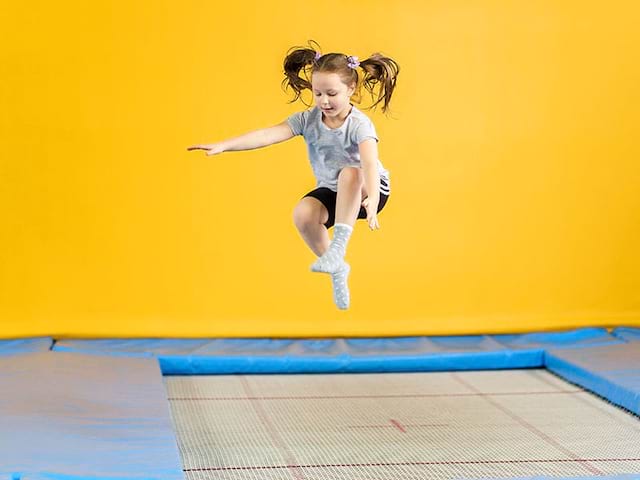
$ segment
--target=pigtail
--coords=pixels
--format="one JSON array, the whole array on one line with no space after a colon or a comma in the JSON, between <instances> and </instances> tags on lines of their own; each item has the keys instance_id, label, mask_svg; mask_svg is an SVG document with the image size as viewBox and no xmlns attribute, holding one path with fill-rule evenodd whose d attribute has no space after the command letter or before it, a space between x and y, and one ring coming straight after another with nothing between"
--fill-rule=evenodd
<instances>
[{"instance_id":1,"label":"pigtail","mask_svg":"<svg viewBox=\"0 0 640 480\"><path fill-rule=\"evenodd\" d=\"M313 71L338 73L345 84L349 85L353 84L357 86L359 82L358 67L362 69L364 73L361 85L365 90L369 92L374 103L366 109L373 109L383 101L382 110L386 114L396 85L396 80L399 73L399 66L394 60L380 53L375 53L365 60L358 62L357 57L349 56L339 53L320 54L321 50L317 42L310 40L307 47L293 47L288 51L284 61L284 71L285 77L282 82L283 91L292 88L295 97L288 103L292 103L301 98L302 92L307 89L312 90L311 76ZM379 92L376 101L374 90L379 85ZM360 91L358 87L355 94L360 98ZM306 103L302 100L305 105L309 107Z\"/></svg>"},{"instance_id":2,"label":"pigtail","mask_svg":"<svg viewBox=\"0 0 640 480\"><path fill-rule=\"evenodd\" d=\"M307 89L312 90L311 75L310 71L317 59L317 52L320 52L320 46L315 41L311 40L308 47L293 47L288 51L283 63L285 77L282 82L282 87L286 93L287 88L291 88L294 92L295 98L288 103L292 103L300 98L303 90ZM300 77L301 71L304 77Z\"/></svg>"},{"instance_id":3,"label":"pigtail","mask_svg":"<svg viewBox=\"0 0 640 480\"><path fill-rule=\"evenodd\" d=\"M376 85L380 84L380 90L377 101L372 104L370 108L376 107L380 102L384 102L382 108L383 113L387 112L396 83L396 80L399 73L399 66L394 60L379 53L374 53L368 59L361 61L359 66L363 69L364 73L362 85L371 95L372 100L374 97L374 89Z\"/></svg>"}]
</instances>

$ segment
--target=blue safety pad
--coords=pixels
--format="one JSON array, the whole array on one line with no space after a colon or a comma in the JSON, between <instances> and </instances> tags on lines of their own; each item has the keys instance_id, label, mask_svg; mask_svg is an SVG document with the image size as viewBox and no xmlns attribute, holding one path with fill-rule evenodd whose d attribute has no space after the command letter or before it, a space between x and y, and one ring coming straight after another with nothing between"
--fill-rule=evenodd
<instances>
[{"instance_id":1,"label":"blue safety pad","mask_svg":"<svg viewBox=\"0 0 640 480\"><path fill-rule=\"evenodd\" d=\"M139 480L180 480L184 478L162 377L156 360L143 358L120 358L58 352L37 352L0 357L0 479L19 478L23 480Z\"/></svg>"},{"instance_id":2,"label":"blue safety pad","mask_svg":"<svg viewBox=\"0 0 640 480\"><path fill-rule=\"evenodd\" d=\"M608 332L606 328L587 327L575 330L556 332L532 333L509 335L494 335L494 339L500 343L514 349L530 349L534 348L542 350L549 348L580 348L621 343L625 343L625 340L616 337Z\"/></svg>"},{"instance_id":3,"label":"blue safety pad","mask_svg":"<svg viewBox=\"0 0 640 480\"><path fill-rule=\"evenodd\" d=\"M197 339L101 340L68 340L57 342L54 346L54 351L68 351L117 355L152 355L158 358L164 374L236 374L259 373L310 373L420 371L456 369L526 368L542 366L542 356L525 351L511 351L486 336L470 337L419 337L344 339Z\"/></svg>"},{"instance_id":4,"label":"blue safety pad","mask_svg":"<svg viewBox=\"0 0 640 480\"><path fill-rule=\"evenodd\" d=\"M152 356L158 358L164 375L280 373L342 373L465 370L522 368L536 368L544 366L544 352L547 347L582 348L587 346L620 343L625 341L614 337L601 328L585 328L573 331L516 335L485 335L463 336L329 339L130 339L62 340L55 343L53 350L119 356Z\"/></svg>"},{"instance_id":5,"label":"blue safety pad","mask_svg":"<svg viewBox=\"0 0 640 480\"><path fill-rule=\"evenodd\" d=\"M189 350L197 351L199 345L205 345L210 341L206 339L202 340L192 339L188 340L170 339L106 339L84 340L56 340L52 348L53 351L82 353L107 356L142 357L157 357L158 355L169 354L176 351L177 345L185 345Z\"/></svg>"},{"instance_id":6,"label":"blue safety pad","mask_svg":"<svg viewBox=\"0 0 640 480\"><path fill-rule=\"evenodd\" d=\"M606 398L612 402L640 415L640 344L635 342L601 346L580 349L549 349L545 355L545 365L547 369L582 387Z\"/></svg>"},{"instance_id":7,"label":"blue safety pad","mask_svg":"<svg viewBox=\"0 0 640 480\"><path fill-rule=\"evenodd\" d=\"M624 327L618 327L613 330L612 334L616 337L624 340L628 342L640 342L640 328Z\"/></svg>"},{"instance_id":8,"label":"blue safety pad","mask_svg":"<svg viewBox=\"0 0 640 480\"><path fill-rule=\"evenodd\" d=\"M490 336L478 336L375 338L351 339L344 340L345 350L345 372L388 372L466 370L522 368L538 367L542 365L542 356L535 352L509 349Z\"/></svg>"},{"instance_id":9,"label":"blue safety pad","mask_svg":"<svg viewBox=\"0 0 640 480\"><path fill-rule=\"evenodd\" d=\"M5 355L12 355L18 353L24 353L45 351L49 351L53 345L53 339L50 337L37 337L32 338L14 339L4 340L0 340L0 356Z\"/></svg>"}]
</instances>

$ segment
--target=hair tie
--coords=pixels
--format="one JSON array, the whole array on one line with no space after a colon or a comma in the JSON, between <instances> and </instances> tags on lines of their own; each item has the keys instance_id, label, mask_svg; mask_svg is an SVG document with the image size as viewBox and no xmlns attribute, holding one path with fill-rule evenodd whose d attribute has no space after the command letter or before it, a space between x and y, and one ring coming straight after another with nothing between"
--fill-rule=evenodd
<instances>
[{"instance_id":1,"label":"hair tie","mask_svg":"<svg viewBox=\"0 0 640 480\"><path fill-rule=\"evenodd\" d=\"M348 56L347 58L348 62L347 66L353 69L357 68L360 64L360 63L357 56Z\"/></svg>"},{"instance_id":2,"label":"hair tie","mask_svg":"<svg viewBox=\"0 0 640 480\"><path fill-rule=\"evenodd\" d=\"M317 62L321 56L322 56L320 52L316 52L315 55L314 62Z\"/></svg>"}]
</instances>

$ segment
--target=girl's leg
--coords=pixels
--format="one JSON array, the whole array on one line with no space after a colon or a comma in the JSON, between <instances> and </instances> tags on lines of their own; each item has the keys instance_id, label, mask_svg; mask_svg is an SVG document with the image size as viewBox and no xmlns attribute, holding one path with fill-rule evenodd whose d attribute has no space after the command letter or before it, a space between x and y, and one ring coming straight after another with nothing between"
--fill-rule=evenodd
<instances>
[{"instance_id":1,"label":"girl's leg","mask_svg":"<svg viewBox=\"0 0 640 480\"><path fill-rule=\"evenodd\" d=\"M327 222L329 215L325 206L317 199L313 197L304 197L296 206L294 210L294 222L300 234L311 250L319 257L327 250L330 243L327 229L324 224ZM346 282L349 271L349 267L347 266L338 273L332 274L332 278L334 297L334 301L340 309L346 309L349 305L349 294Z\"/></svg>"},{"instance_id":2,"label":"girl's leg","mask_svg":"<svg viewBox=\"0 0 640 480\"><path fill-rule=\"evenodd\" d=\"M328 248L318 260L311 267L311 271L335 274L339 270L344 268L345 263L344 259L347 243L350 237L361 206L363 190L363 175L360 169L352 167L346 167L340 172L338 180L338 189L336 201L336 218L333 239Z\"/></svg>"},{"instance_id":3,"label":"girl's leg","mask_svg":"<svg viewBox=\"0 0 640 480\"><path fill-rule=\"evenodd\" d=\"M346 224L353 227L357 218L358 213L360 210L364 192L364 178L361 169L353 167L346 167L340 173L338 179L338 189L336 203L336 208L335 223Z\"/></svg>"},{"instance_id":4,"label":"girl's leg","mask_svg":"<svg viewBox=\"0 0 640 480\"><path fill-rule=\"evenodd\" d=\"M331 273L334 301L339 309L348 309L350 302L350 295L347 281L350 271L350 266L345 262L344 257L347 243L351 234L359 212L364 193L364 183L362 171L358 168L346 167L340 173L338 179L338 189L336 201L336 210L333 240L326 251L311 267L313 271Z\"/></svg>"},{"instance_id":5,"label":"girl's leg","mask_svg":"<svg viewBox=\"0 0 640 480\"><path fill-rule=\"evenodd\" d=\"M327 250L330 243L329 238L328 231L324 224L328 219L329 216L326 208L318 199L311 197L304 197L295 207L293 215L295 225L303 239L312 251L319 257Z\"/></svg>"}]
</instances>

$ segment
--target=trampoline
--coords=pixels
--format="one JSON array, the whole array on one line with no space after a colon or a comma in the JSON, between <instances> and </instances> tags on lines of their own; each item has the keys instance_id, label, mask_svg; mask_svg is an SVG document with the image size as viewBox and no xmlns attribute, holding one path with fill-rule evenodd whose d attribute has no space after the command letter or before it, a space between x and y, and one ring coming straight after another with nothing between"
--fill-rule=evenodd
<instances>
[{"instance_id":1,"label":"trampoline","mask_svg":"<svg viewBox=\"0 0 640 480\"><path fill-rule=\"evenodd\" d=\"M640 471L640 421L632 415L560 379L543 369L507 371L448 372L380 374L169 377L165 378L186 477L193 480L216 478L234 480L257 479L389 479L518 478L537 475L572 477L583 475L600 476Z\"/></svg>"},{"instance_id":2,"label":"trampoline","mask_svg":"<svg viewBox=\"0 0 640 480\"><path fill-rule=\"evenodd\" d=\"M566 332L513 335L347 339L153 339L57 340L46 338L0 341L0 479L96 480L135 479L443 479L640 478L640 329L620 327L614 330L587 328Z\"/></svg>"}]
</instances>

